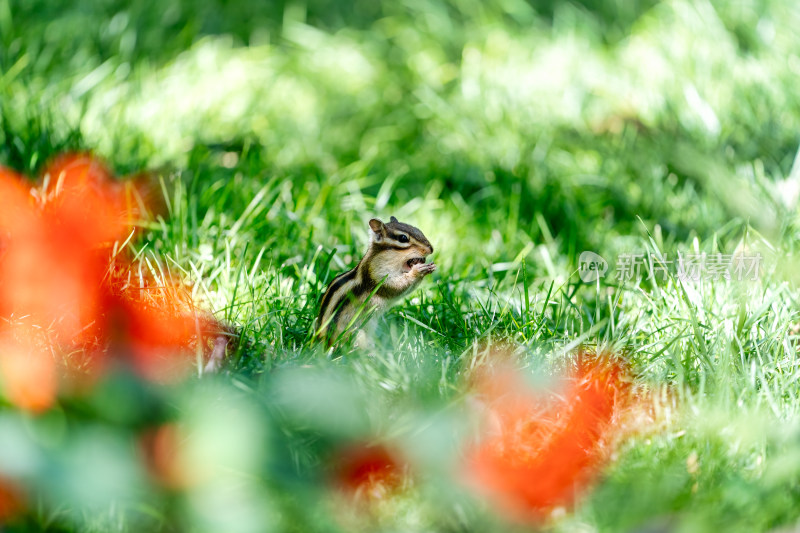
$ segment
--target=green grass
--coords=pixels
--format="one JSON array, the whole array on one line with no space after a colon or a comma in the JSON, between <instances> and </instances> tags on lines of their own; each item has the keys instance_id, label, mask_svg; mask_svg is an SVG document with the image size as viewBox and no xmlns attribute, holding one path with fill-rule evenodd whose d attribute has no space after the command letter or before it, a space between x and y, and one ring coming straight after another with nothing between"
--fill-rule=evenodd
<instances>
[{"instance_id":1,"label":"green grass","mask_svg":"<svg viewBox=\"0 0 800 533\"><path fill-rule=\"evenodd\" d=\"M43 1L0 2L0 162L34 177L62 150L89 149L104 158L121 174L150 171L165 207L129 246L158 274L168 273L190 283L196 300L239 334L221 374L170 387L144 384L122 374L36 419L0 407L0 437L13 452L0 459L0 471L25 481L35 504L15 530L90 531L343 531L324 486L326 460L341 443L386 437L402 444L421 472L413 486L359 525L369 531L506 531L510 529L445 475L463 428L463 388L480 342L507 338L522 346L522 364L534 375L563 369L577 345L608 347L628 358L642 390L667 391L656 427L624 441L590 491L550 526L555 531L628 531L664 525L678 531L760 531L796 527L800 518L800 367L798 357L797 197L789 191L798 186L800 9L791 0L503 2L444 1L275 3L265 7L210 1L176 3L91 1L56 8ZM435 247L438 271L382 319L373 356L345 346L327 352L310 338L318 300L332 277L356 264L367 244L367 219L392 215L421 228ZM762 271L757 281L662 281L582 283L577 274L578 255L591 249L612 262L620 253L762 253ZM198 460L210 464L220 483L176 493L153 489L138 465L133 443L144 427L175 420L189 427Z\"/></svg>"}]
</instances>

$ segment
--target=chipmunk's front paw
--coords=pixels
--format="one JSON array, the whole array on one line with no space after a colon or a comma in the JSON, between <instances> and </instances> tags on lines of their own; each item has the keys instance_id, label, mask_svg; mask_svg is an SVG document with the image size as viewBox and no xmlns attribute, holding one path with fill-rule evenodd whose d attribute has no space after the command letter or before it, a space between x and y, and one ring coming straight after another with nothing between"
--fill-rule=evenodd
<instances>
[{"instance_id":1,"label":"chipmunk's front paw","mask_svg":"<svg viewBox=\"0 0 800 533\"><path fill-rule=\"evenodd\" d=\"M436 265L433 263L419 263L415 264L412 270L415 276L424 276L430 274L436 270Z\"/></svg>"}]
</instances>

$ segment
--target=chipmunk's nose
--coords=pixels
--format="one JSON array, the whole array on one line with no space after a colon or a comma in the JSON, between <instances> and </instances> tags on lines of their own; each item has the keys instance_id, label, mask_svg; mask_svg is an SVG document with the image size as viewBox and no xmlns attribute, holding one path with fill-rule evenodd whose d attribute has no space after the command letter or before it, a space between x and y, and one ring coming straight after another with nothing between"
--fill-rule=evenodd
<instances>
[{"instance_id":1,"label":"chipmunk's nose","mask_svg":"<svg viewBox=\"0 0 800 533\"><path fill-rule=\"evenodd\" d=\"M429 255L433 253L433 249L432 245L429 244L428 247L428 251L426 255Z\"/></svg>"}]
</instances>

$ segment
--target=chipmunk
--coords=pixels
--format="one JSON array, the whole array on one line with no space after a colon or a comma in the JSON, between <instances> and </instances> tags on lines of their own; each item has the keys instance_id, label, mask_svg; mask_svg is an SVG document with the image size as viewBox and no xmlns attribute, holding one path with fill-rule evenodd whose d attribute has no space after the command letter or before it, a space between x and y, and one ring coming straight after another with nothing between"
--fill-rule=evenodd
<instances>
[{"instance_id":1,"label":"chipmunk","mask_svg":"<svg viewBox=\"0 0 800 533\"><path fill-rule=\"evenodd\" d=\"M426 263L424 258L433 253L433 247L423 233L416 227L399 222L393 215L385 225L380 219L370 219L370 246L355 268L334 278L323 295L316 325L318 337L326 339L328 345L349 326L358 312L357 327L370 323L394 301L415 288L425 276L436 270L435 263ZM363 346L366 342L366 334L360 329L356 344Z\"/></svg>"}]
</instances>

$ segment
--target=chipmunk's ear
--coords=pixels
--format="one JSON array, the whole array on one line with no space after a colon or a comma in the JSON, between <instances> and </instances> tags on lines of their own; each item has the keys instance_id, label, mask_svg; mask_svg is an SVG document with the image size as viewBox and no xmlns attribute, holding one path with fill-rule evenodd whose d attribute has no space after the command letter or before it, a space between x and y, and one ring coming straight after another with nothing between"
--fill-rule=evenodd
<instances>
[{"instance_id":1,"label":"chipmunk's ear","mask_svg":"<svg viewBox=\"0 0 800 533\"><path fill-rule=\"evenodd\" d=\"M398 223L398 220L393 216L391 216L390 219L390 223Z\"/></svg>"},{"instance_id":2,"label":"chipmunk's ear","mask_svg":"<svg viewBox=\"0 0 800 533\"><path fill-rule=\"evenodd\" d=\"M372 219L369 221L369 225L373 233L372 232L371 236L373 240L378 241L382 239L385 229L385 225L381 220L377 219Z\"/></svg>"}]
</instances>

